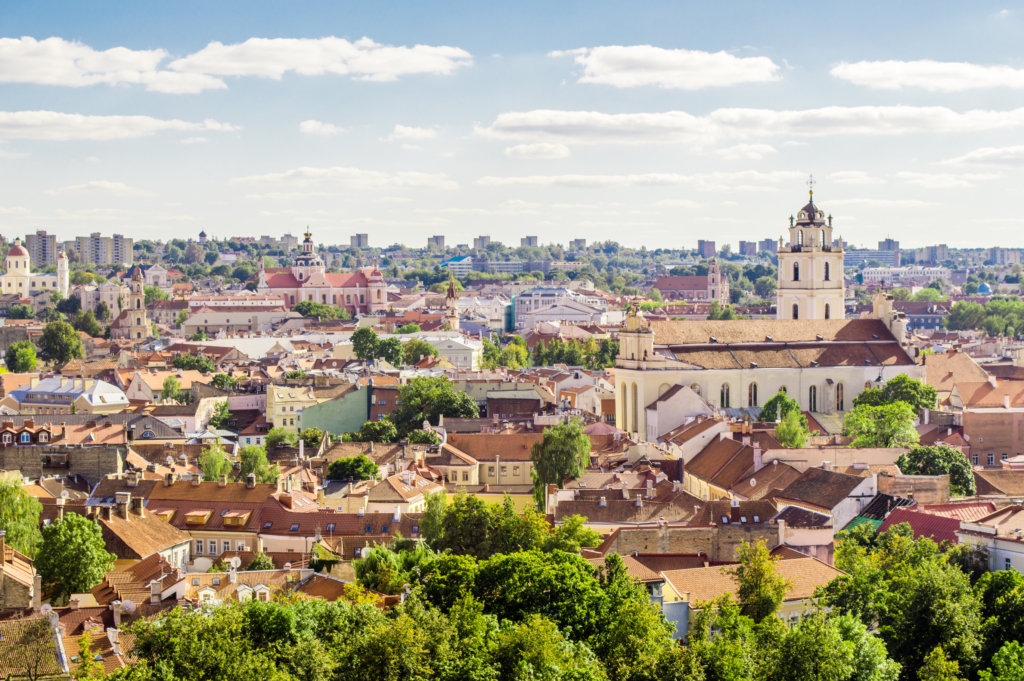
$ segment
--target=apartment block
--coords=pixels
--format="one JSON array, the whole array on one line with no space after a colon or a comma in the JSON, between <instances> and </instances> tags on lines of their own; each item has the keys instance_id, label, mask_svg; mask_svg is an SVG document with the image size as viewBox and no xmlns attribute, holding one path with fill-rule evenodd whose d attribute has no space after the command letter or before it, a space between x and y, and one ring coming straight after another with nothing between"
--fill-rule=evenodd
<instances>
[{"instance_id":1,"label":"apartment block","mask_svg":"<svg viewBox=\"0 0 1024 681\"><path fill-rule=\"evenodd\" d=\"M569 250L574 251L581 251L586 250L586 239L574 239L569 242Z\"/></svg>"},{"instance_id":2,"label":"apartment block","mask_svg":"<svg viewBox=\"0 0 1024 681\"><path fill-rule=\"evenodd\" d=\"M884 240L878 242L878 250L883 251L899 251L900 246L899 241L887 238Z\"/></svg>"},{"instance_id":3,"label":"apartment block","mask_svg":"<svg viewBox=\"0 0 1024 681\"><path fill-rule=\"evenodd\" d=\"M48 265L56 265L57 253L57 239L56 235L48 235L46 231L41 230L33 234L27 234L25 240L25 244L28 250L30 258L30 262L37 267L44 267Z\"/></svg>"},{"instance_id":4,"label":"apartment block","mask_svg":"<svg viewBox=\"0 0 1024 681\"><path fill-rule=\"evenodd\" d=\"M763 252L778 253L778 244L777 240L769 238L758 242L758 251Z\"/></svg>"},{"instance_id":5,"label":"apartment block","mask_svg":"<svg viewBox=\"0 0 1024 681\"><path fill-rule=\"evenodd\" d=\"M350 238L350 247L367 248L369 247L369 241L368 234L356 234Z\"/></svg>"},{"instance_id":6,"label":"apartment block","mask_svg":"<svg viewBox=\"0 0 1024 681\"><path fill-rule=\"evenodd\" d=\"M486 248L491 242L491 236L481 236L473 239L473 248L478 250Z\"/></svg>"},{"instance_id":7,"label":"apartment block","mask_svg":"<svg viewBox=\"0 0 1024 681\"><path fill-rule=\"evenodd\" d=\"M938 264L945 260L949 260L949 250L947 245L941 244L917 250L915 254L915 259L917 263L928 262Z\"/></svg>"},{"instance_id":8,"label":"apartment block","mask_svg":"<svg viewBox=\"0 0 1024 681\"><path fill-rule=\"evenodd\" d=\"M996 248L988 249L987 260L991 260L996 265L1004 266L1006 265L1021 264L1020 250L1016 249Z\"/></svg>"},{"instance_id":9,"label":"apartment block","mask_svg":"<svg viewBox=\"0 0 1024 681\"><path fill-rule=\"evenodd\" d=\"M714 258L717 253L715 241L699 240L697 250L699 256L703 258Z\"/></svg>"},{"instance_id":10,"label":"apartment block","mask_svg":"<svg viewBox=\"0 0 1024 681\"><path fill-rule=\"evenodd\" d=\"M128 266L132 265L134 261L133 250L134 240L117 234L107 238L97 232L87 237L77 237L75 241L75 248L79 255L81 262L100 265L121 264Z\"/></svg>"},{"instance_id":11,"label":"apartment block","mask_svg":"<svg viewBox=\"0 0 1024 681\"><path fill-rule=\"evenodd\" d=\"M427 247L429 248L433 246L442 251L445 250L445 237L442 235L436 235L432 237L428 237L427 242Z\"/></svg>"},{"instance_id":12,"label":"apartment block","mask_svg":"<svg viewBox=\"0 0 1024 681\"><path fill-rule=\"evenodd\" d=\"M529 236L521 238L521 247L538 247L538 237L534 236Z\"/></svg>"},{"instance_id":13,"label":"apartment block","mask_svg":"<svg viewBox=\"0 0 1024 681\"><path fill-rule=\"evenodd\" d=\"M741 241L739 243L739 248L738 253L742 256L757 256L757 245L755 242Z\"/></svg>"}]
</instances>

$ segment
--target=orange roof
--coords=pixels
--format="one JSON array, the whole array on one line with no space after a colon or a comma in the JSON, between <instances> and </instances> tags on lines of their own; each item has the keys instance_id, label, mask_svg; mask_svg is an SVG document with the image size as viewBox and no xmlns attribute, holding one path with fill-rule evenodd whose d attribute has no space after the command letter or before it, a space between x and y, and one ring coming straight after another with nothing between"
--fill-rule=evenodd
<instances>
[{"instance_id":1,"label":"orange roof","mask_svg":"<svg viewBox=\"0 0 1024 681\"><path fill-rule=\"evenodd\" d=\"M695 608L724 594L738 595L738 586L733 577L734 569L731 565L667 571L662 573L677 592L681 594L688 594L690 607ZM786 601L800 600L813 597L815 590L845 573L814 558L809 557L804 559L780 560L775 563L776 574L791 581L792 585L786 595Z\"/></svg>"}]
</instances>

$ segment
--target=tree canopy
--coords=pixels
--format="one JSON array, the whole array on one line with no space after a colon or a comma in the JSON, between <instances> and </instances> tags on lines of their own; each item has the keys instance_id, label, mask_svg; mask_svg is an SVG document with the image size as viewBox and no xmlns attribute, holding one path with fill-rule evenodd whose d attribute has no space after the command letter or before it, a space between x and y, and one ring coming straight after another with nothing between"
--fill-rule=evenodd
<instances>
[{"instance_id":1,"label":"tree canopy","mask_svg":"<svg viewBox=\"0 0 1024 681\"><path fill-rule=\"evenodd\" d=\"M973 496L977 491L972 467L963 453L956 449L946 446L920 446L911 448L906 454L902 454L896 461L897 468L905 475L950 475L950 492L955 496Z\"/></svg>"},{"instance_id":2,"label":"tree canopy","mask_svg":"<svg viewBox=\"0 0 1024 681\"><path fill-rule=\"evenodd\" d=\"M35 347L30 340L13 342L8 348L5 354L5 362L8 370L13 373L26 373L33 372L38 364Z\"/></svg>"},{"instance_id":3,"label":"tree canopy","mask_svg":"<svg viewBox=\"0 0 1024 681\"><path fill-rule=\"evenodd\" d=\"M905 374L901 374L886 382L882 388L868 388L861 392L853 401L854 408L861 405L876 406L881 406L897 401L901 401L911 406L916 413L921 408L934 409L937 402L937 393L935 388L919 380L911 378Z\"/></svg>"},{"instance_id":4,"label":"tree canopy","mask_svg":"<svg viewBox=\"0 0 1024 681\"><path fill-rule=\"evenodd\" d=\"M64 518L41 528L42 538L35 560L35 567L43 582L44 586L52 595L54 602L65 603L72 593L87 592L102 580L104 574L112 569L116 556L106 551L101 528L96 522L76 513L65 513Z\"/></svg>"},{"instance_id":5,"label":"tree canopy","mask_svg":"<svg viewBox=\"0 0 1024 681\"><path fill-rule=\"evenodd\" d=\"M349 457L337 459L329 464L326 476L326 480L369 480L379 474L379 467L366 456L362 454L355 457Z\"/></svg>"},{"instance_id":6,"label":"tree canopy","mask_svg":"<svg viewBox=\"0 0 1024 681\"><path fill-rule=\"evenodd\" d=\"M84 348L79 334L70 324L60 321L54 321L49 323L44 327L42 335L39 340L40 354L43 359L57 365L64 364L73 359L84 357Z\"/></svg>"},{"instance_id":7,"label":"tree canopy","mask_svg":"<svg viewBox=\"0 0 1024 681\"><path fill-rule=\"evenodd\" d=\"M548 485L554 484L562 489L565 478L578 478L582 470L590 465L590 439L583 431L582 422L575 420L544 429L542 440L531 447L532 474L534 489L534 495L539 507L543 509L545 504L545 491Z\"/></svg>"},{"instance_id":8,"label":"tree canopy","mask_svg":"<svg viewBox=\"0 0 1024 681\"><path fill-rule=\"evenodd\" d=\"M908 446L919 442L919 435L912 425L917 413L908 403L896 401L878 406L870 406L862 403L846 414L843 424L843 435L855 438L852 446L859 448L887 448Z\"/></svg>"}]
</instances>

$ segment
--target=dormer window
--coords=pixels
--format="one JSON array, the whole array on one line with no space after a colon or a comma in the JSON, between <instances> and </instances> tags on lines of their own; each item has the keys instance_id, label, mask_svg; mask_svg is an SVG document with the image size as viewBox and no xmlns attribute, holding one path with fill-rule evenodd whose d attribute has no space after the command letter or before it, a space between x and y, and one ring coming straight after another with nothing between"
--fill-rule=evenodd
<instances>
[{"instance_id":1,"label":"dormer window","mask_svg":"<svg viewBox=\"0 0 1024 681\"><path fill-rule=\"evenodd\" d=\"M10 433L5 433L3 436L3 443L8 444L12 442L12 437Z\"/></svg>"},{"instance_id":2,"label":"dormer window","mask_svg":"<svg viewBox=\"0 0 1024 681\"><path fill-rule=\"evenodd\" d=\"M20 441L23 443L29 443L31 438L29 433L22 433L20 437Z\"/></svg>"}]
</instances>

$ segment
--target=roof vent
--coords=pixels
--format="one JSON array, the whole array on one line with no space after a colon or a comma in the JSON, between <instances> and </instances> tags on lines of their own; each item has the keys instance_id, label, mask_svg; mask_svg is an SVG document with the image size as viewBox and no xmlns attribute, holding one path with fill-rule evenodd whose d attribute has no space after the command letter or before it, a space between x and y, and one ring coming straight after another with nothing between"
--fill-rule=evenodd
<instances>
[{"instance_id":1,"label":"roof vent","mask_svg":"<svg viewBox=\"0 0 1024 681\"><path fill-rule=\"evenodd\" d=\"M819 364L817 360L812 360L811 363L812 366L817 367Z\"/></svg>"},{"instance_id":2,"label":"roof vent","mask_svg":"<svg viewBox=\"0 0 1024 681\"><path fill-rule=\"evenodd\" d=\"M772 336L767 334L765 338L767 342L774 342L774 340Z\"/></svg>"},{"instance_id":3,"label":"roof vent","mask_svg":"<svg viewBox=\"0 0 1024 681\"><path fill-rule=\"evenodd\" d=\"M816 339L819 341L823 341L824 339L822 335L820 334L816 334Z\"/></svg>"},{"instance_id":4,"label":"roof vent","mask_svg":"<svg viewBox=\"0 0 1024 681\"><path fill-rule=\"evenodd\" d=\"M710 339L710 343L717 344L718 342L717 338L713 336L711 336Z\"/></svg>"},{"instance_id":5,"label":"roof vent","mask_svg":"<svg viewBox=\"0 0 1024 681\"><path fill-rule=\"evenodd\" d=\"M876 340L878 339L878 335L876 334L872 334L872 338Z\"/></svg>"},{"instance_id":6,"label":"roof vent","mask_svg":"<svg viewBox=\"0 0 1024 681\"><path fill-rule=\"evenodd\" d=\"M754 369L758 368L758 364L755 362L750 362L751 368Z\"/></svg>"}]
</instances>

